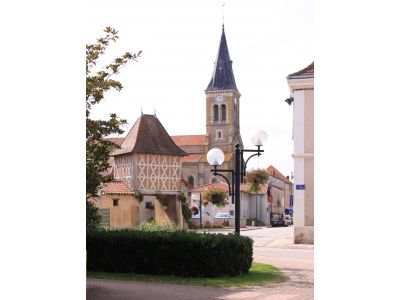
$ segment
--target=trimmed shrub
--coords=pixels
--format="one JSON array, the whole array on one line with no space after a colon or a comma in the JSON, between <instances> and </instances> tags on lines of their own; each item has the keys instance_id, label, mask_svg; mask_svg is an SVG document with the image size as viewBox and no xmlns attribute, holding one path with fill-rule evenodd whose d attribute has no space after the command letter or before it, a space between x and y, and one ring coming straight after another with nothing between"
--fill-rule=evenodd
<instances>
[{"instance_id":1,"label":"trimmed shrub","mask_svg":"<svg viewBox=\"0 0 400 300\"><path fill-rule=\"evenodd\" d=\"M170 232L152 232L129 230L115 230L111 231L95 232L87 234L87 271L121 273L149 274L204 277L234 276L247 273L251 266L253 250L253 239L233 234L224 235L220 234L200 234L182 231Z\"/></svg>"},{"instance_id":2,"label":"trimmed shrub","mask_svg":"<svg viewBox=\"0 0 400 300\"><path fill-rule=\"evenodd\" d=\"M187 224L189 224L190 221L192 216L192 212L188 205L186 204L188 203L183 203L181 207L182 207L182 214Z\"/></svg>"},{"instance_id":3,"label":"trimmed shrub","mask_svg":"<svg viewBox=\"0 0 400 300\"><path fill-rule=\"evenodd\" d=\"M151 232L160 231L168 231L170 232L175 231L179 231L182 229L177 226L178 225L172 224L157 224L154 220L152 221L144 222L140 223L136 229L136 230L141 231Z\"/></svg>"}]
</instances>

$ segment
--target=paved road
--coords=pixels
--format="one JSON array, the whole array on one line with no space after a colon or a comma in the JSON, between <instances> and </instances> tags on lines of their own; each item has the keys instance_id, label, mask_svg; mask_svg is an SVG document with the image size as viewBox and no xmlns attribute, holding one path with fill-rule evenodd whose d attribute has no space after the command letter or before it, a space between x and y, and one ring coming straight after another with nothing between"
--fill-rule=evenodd
<instances>
[{"instance_id":1,"label":"paved road","mask_svg":"<svg viewBox=\"0 0 400 300\"><path fill-rule=\"evenodd\" d=\"M222 288L180 285L163 283L117 281L93 279L87 279L87 300L119 299L134 300L172 300L201 299L231 300L235 299L258 300L264 299L273 300L313 300L313 280L313 247L292 245L291 242L293 234L293 230L290 226L289 228L266 228L248 231L242 231L241 234L252 237L255 241L254 246L254 261L268 263L276 266L289 276L291 280L278 284L272 284L258 287L236 288Z\"/></svg>"}]
</instances>

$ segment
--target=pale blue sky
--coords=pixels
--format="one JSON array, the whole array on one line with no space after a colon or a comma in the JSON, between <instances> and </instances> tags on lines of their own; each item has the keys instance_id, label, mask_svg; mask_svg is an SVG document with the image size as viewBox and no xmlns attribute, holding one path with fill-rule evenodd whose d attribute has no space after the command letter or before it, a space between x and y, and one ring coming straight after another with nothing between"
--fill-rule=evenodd
<instances>
[{"instance_id":1,"label":"pale blue sky","mask_svg":"<svg viewBox=\"0 0 400 300\"><path fill-rule=\"evenodd\" d=\"M143 53L138 63L133 63L124 69L118 78L126 88L120 93L109 93L106 100L94 109L93 116L101 118L110 112L115 112L122 118L127 119L130 127L139 116L142 106L144 113L153 113L155 106L158 117L170 135L205 134L205 96L204 91L210 80L222 30L222 3L226 2L224 12L225 30L237 86L241 95L241 134L246 148L251 147L250 136L258 129L263 128L268 132L269 138L264 155L249 162L250 168L265 167L272 164L287 176L293 170L292 149L292 109L283 100L290 95L285 76L306 66L314 60L313 43L313 1L303 0L267 1L182 1L167 1L119 2L119 9L111 10L108 2L100 2L95 9L90 10L87 22L86 43L92 42L101 35L101 31L107 24L119 30L120 38L116 44L111 46L104 61L112 58L126 51L136 52L141 49Z\"/></svg>"}]
</instances>

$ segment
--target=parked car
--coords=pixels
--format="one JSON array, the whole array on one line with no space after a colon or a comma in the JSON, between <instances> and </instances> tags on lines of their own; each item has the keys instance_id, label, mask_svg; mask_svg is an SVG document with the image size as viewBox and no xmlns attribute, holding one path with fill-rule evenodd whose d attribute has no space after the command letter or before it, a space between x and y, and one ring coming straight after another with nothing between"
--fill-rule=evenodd
<instances>
[{"instance_id":1,"label":"parked car","mask_svg":"<svg viewBox=\"0 0 400 300\"><path fill-rule=\"evenodd\" d=\"M277 226L285 226L285 221L284 214L274 213L272 213L271 216L271 225L272 227Z\"/></svg>"},{"instance_id":2,"label":"parked car","mask_svg":"<svg viewBox=\"0 0 400 300\"><path fill-rule=\"evenodd\" d=\"M221 212L219 213L217 213L214 218L214 223L222 225L224 224L228 224L230 216L230 214L229 213Z\"/></svg>"},{"instance_id":3,"label":"parked car","mask_svg":"<svg viewBox=\"0 0 400 300\"><path fill-rule=\"evenodd\" d=\"M226 220L230 218L230 217L229 213L221 212L223 213L217 213L214 218L215 219L222 219Z\"/></svg>"},{"instance_id":4,"label":"parked car","mask_svg":"<svg viewBox=\"0 0 400 300\"><path fill-rule=\"evenodd\" d=\"M293 220L291 216L289 215L285 215L284 219L284 223L286 223L283 225L288 226L293 225Z\"/></svg>"}]
</instances>

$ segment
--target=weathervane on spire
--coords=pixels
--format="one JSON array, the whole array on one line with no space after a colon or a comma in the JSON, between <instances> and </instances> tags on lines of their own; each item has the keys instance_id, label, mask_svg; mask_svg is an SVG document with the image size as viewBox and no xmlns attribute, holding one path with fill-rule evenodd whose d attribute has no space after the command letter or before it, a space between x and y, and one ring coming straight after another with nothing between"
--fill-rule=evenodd
<instances>
[{"instance_id":1,"label":"weathervane on spire","mask_svg":"<svg viewBox=\"0 0 400 300\"><path fill-rule=\"evenodd\" d=\"M223 2L222 7L222 18L223 20L222 25L224 28L224 10L225 2Z\"/></svg>"}]
</instances>

